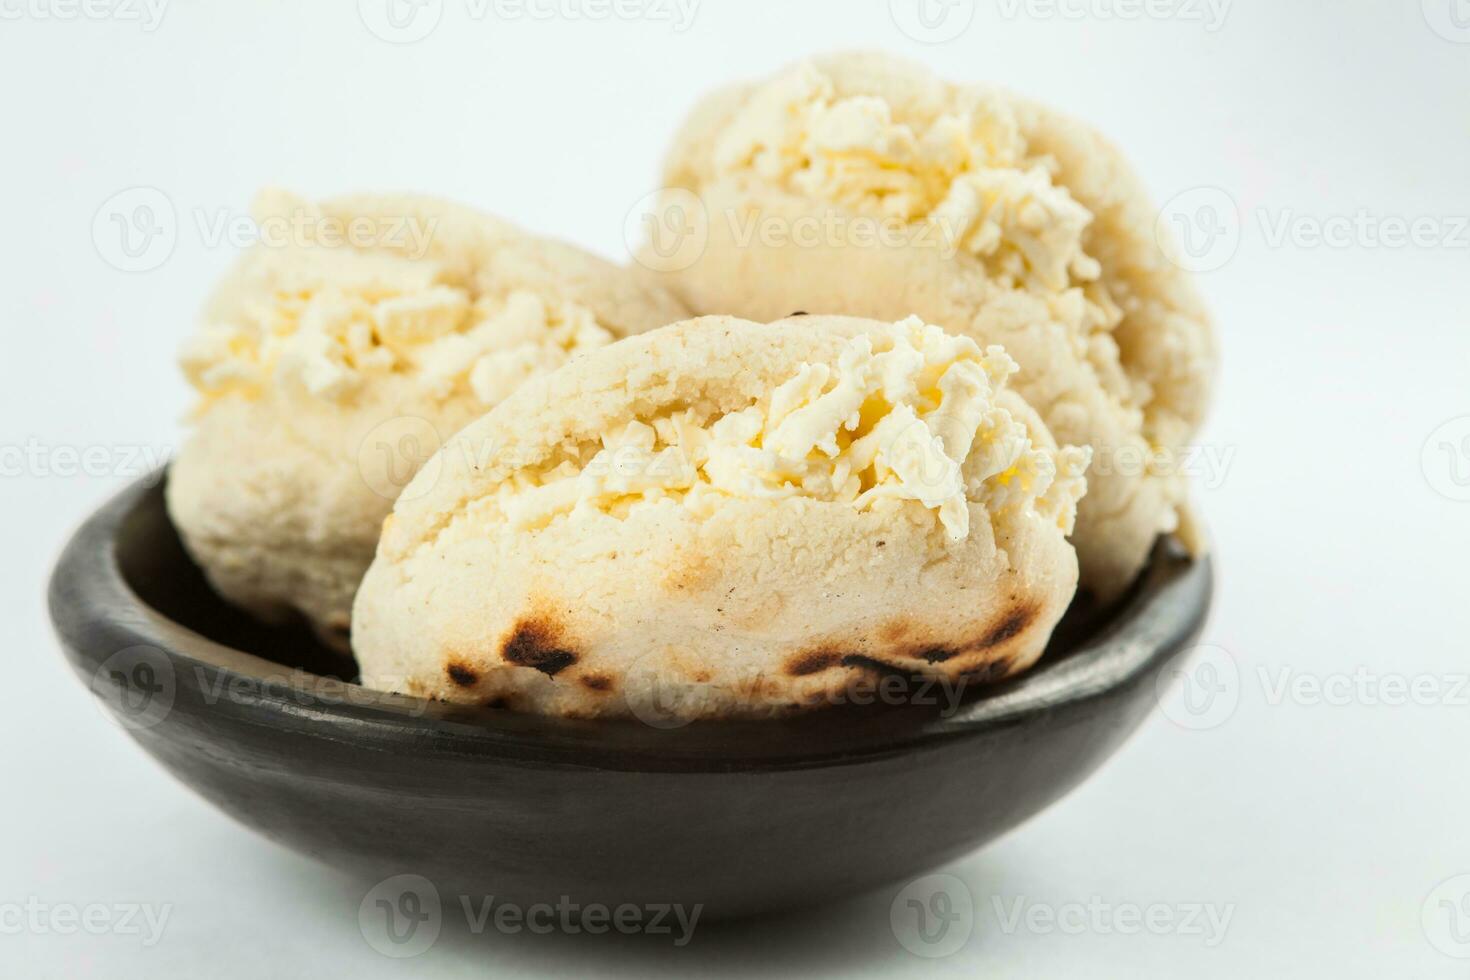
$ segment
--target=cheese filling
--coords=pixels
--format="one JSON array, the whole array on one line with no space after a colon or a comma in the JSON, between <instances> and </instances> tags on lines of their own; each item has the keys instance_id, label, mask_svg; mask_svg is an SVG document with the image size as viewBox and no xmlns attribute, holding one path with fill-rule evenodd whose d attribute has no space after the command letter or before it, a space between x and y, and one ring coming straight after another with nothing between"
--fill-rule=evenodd
<instances>
[{"instance_id":1,"label":"cheese filling","mask_svg":"<svg viewBox=\"0 0 1470 980\"><path fill-rule=\"evenodd\" d=\"M520 289L501 295L479 295L470 283L456 280L435 260L297 241L274 249L259 244L247 258L227 314L210 322L186 343L180 358L187 378L207 400L230 394L260 396L274 385L331 402L345 402L373 378L395 374L412 375L428 394L442 399L466 390L488 407L499 402L531 375L555 369L580 351L608 344L614 339L587 308Z\"/></svg>"},{"instance_id":2,"label":"cheese filling","mask_svg":"<svg viewBox=\"0 0 1470 980\"><path fill-rule=\"evenodd\" d=\"M808 498L868 510L888 510L916 504L932 512L952 541L969 536L971 502L994 514L1031 509L1070 534L1091 451L1071 447L1058 451L1034 446L1026 426L995 400L1017 367L1000 346L983 351L973 342L911 318L874 335L860 335L846 345L834 365L806 363L762 401L712 420L698 418L692 409L625 423L573 458L541 471L521 470L501 484L489 502L514 528L534 530L562 517L573 520L593 514L625 517L641 507L683 506L705 515L727 500Z\"/></svg>"},{"instance_id":3,"label":"cheese filling","mask_svg":"<svg viewBox=\"0 0 1470 980\"><path fill-rule=\"evenodd\" d=\"M889 101L873 96L837 97L831 79L807 64L761 87L722 133L714 148L714 167L721 174L751 172L790 191L857 211L932 225L947 242L987 261L998 278L1054 292L1099 278L1101 266L1084 252L1083 236L1094 216L1053 180L1054 164L1045 158L1028 158L1024 139L1010 107L980 90L959 90L956 111L926 118L897 119Z\"/></svg>"}]
</instances>

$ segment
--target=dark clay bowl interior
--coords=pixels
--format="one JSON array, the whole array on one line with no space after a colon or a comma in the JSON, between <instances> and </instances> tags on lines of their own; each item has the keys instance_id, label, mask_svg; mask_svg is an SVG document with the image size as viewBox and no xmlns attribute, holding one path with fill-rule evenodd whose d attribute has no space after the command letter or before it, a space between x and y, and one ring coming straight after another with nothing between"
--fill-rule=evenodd
<instances>
[{"instance_id":1,"label":"dark clay bowl interior","mask_svg":"<svg viewBox=\"0 0 1470 980\"><path fill-rule=\"evenodd\" d=\"M1075 603L1038 667L1016 680L969 693L954 711L940 693L910 699L936 703L848 705L779 721L696 723L680 727L548 719L371 692L351 684L353 665L299 627L262 625L218 600L183 550L164 508L161 478L130 487L91 517L66 547L50 585L51 612L69 662L131 735L173 774L242 823L296 850L374 880L411 872L459 894L496 895L506 901L704 905L706 916L746 915L831 900L918 874L979 847L1064 796L1115 750L1154 704L1156 677L1198 635L1208 611L1213 577L1208 561L1191 561L1165 540L1130 596L1110 610Z\"/></svg>"}]
</instances>

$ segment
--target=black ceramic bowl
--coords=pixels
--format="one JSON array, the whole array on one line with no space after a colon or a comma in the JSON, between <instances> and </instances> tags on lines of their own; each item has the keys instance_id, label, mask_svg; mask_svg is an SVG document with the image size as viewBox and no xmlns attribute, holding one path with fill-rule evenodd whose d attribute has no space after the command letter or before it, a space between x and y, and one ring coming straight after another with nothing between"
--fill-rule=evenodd
<instances>
[{"instance_id":1,"label":"black ceramic bowl","mask_svg":"<svg viewBox=\"0 0 1470 980\"><path fill-rule=\"evenodd\" d=\"M706 916L735 916L822 902L899 880L959 857L1025 820L1067 793L1111 754L1150 710L1159 673L1201 630L1211 596L1212 570L1163 542L1131 596L1110 612L1073 608L1040 665L1018 680L977 692L951 711L925 704L845 706L790 720L661 728L634 722L578 722L464 708L368 691L349 683L352 667L297 628L262 627L220 602L182 550L155 478L126 490L89 519L66 548L50 585L51 612L71 665L140 744L184 782L241 822L294 849L372 878L420 874L453 894L492 895L506 902L703 903Z\"/></svg>"}]
</instances>

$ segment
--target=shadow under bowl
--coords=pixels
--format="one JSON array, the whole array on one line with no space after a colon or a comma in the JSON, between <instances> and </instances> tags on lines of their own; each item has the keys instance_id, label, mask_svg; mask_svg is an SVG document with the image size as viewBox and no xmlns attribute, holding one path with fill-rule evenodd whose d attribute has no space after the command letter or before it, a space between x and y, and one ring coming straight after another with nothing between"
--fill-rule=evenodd
<instances>
[{"instance_id":1,"label":"shadow under bowl","mask_svg":"<svg viewBox=\"0 0 1470 980\"><path fill-rule=\"evenodd\" d=\"M1110 756L1150 710L1161 673L1199 634L1211 603L1212 569L1164 539L1129 597L1109 610L1074 604L1040 663L1023 677L948 701L954 690L907 688L906 704L846 705L774 722L699 722L669 729L637 722L575 721L456 706L377 692L354 685L352 662L316 642L303 626L264 626L219 600L186 554L166 513L160 473L127 489L95 513L68 543L49 586L51 615L71 665L133 738L183 782L240 822L299 852L374 879L421 874L445 894L487 896L513 903L700 904L707 918L750 915L833 900L925 872L991 841L1065 795Z\"/></svg>"}]
</instances>

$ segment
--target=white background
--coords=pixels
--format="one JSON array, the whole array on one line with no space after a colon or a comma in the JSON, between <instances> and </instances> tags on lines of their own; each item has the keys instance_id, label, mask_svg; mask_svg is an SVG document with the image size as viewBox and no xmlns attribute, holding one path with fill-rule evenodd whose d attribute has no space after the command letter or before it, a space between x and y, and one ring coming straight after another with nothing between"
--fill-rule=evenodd
<instances>
[{"instance_id":1,"label":"white background","mask_svg":"<svg viewBox=\"0 0 1470 980\"><path fill-rule=\"evenodd\" d=\"M1222 466L1201 475L1200 500L1215 533L1222 579L1205 662L1223 670L1228 717L1194 731L1157 712L1127 749L1073 796L997 844L948 869L975 895L975 933L953 956L929 961L906 952L888 925L892 891L792 920L700 932L693 943L499 935L444 939L412 966L427 975L848 973L875 976L1467 976L1449 927L1470 939L1470 905L1453 917L1470 875L1470 703L1458 680L1468 671L1470 502L1470 234L1453 220L1470 214L1470 50L1470 3L1438 0L1235 0L1219 24L1202 4L1153 0L1154 16L1123 18L1108 0L1047 5L933 0L948 40L927 45L901 32L913 0L787 0L702 0L686 30L667 20L475 15L470 0L443 0L437 29L415 44L390 44L371 34L354 2L173 3L153 30L119 16L64 18L67 0L0 0L4 221L0 241L0 446L4 446L0 591L12 693L0 718L0 976L391 976L404 969L370 949L356 923L365 887L244 832L166 776L96 710L60 660L43 613L43 579L67 531L127 479L128 455L175 446L189 398L171 358L232 249L206 241L198 222L243 213L257 186L276 182L309 194L419 188L480 205L534 229L621 257L627 210L655 185L664 141L700 90L828 49L871 46L917 57L954 79L999 81L1092 119L1131 153L1161 203L1198 187L1223 189L1239 252L1216 249L1201 280L1217 314L1225 357L1213 421L1200 443ZM1222 942L1189 933L1126 935L1104 923L1071 932L1003 928L1001 907L1164 906L1178 919L1195 902L1232 914ZM127 274L107 264L118 237L93 239L93 219L115 193L143 184L161 190L178 217L176 248L158 268ZM58 907L144 902L171 911L161 942L129 934L64 935L2 917L27 901ZM1429 218L1440 239L1428 247L1384 247L1372 231L1384 219ZM63 447L102 447L113 473L66 477ZM1364 215L1336 247L1274 234ZM1397 680L1418 681L1431 704L1383 704ZM1304 677L1332 693L1277 696L1280 682Z\"/></svg>"}]
</instances>

